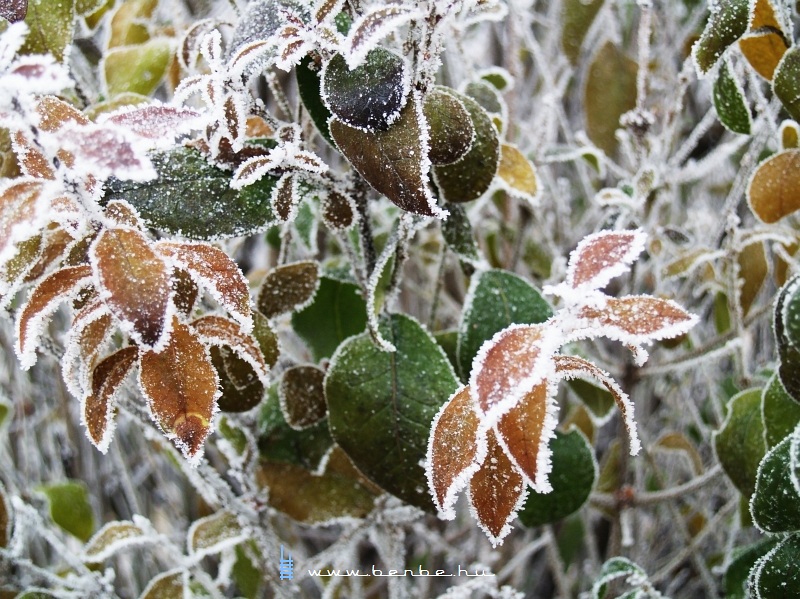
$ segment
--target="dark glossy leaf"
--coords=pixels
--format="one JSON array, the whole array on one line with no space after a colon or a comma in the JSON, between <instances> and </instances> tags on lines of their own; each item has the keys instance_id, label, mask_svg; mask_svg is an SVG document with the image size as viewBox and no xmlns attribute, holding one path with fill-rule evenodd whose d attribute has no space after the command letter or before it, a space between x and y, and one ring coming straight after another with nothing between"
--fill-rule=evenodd
<instances>
[{"instance_id":1,"label":"dark glossy leaf","mask_svg":"<svg viewBox=\"0 0 800 599\"><path fill-rule=\"evenodd\" d=\"M760 465L756 482L754 495L751 501L751 511L755 524L763 531L773 533L800 531L800 511L796 508L800 502L800 490L797 485L797 478L800 471L796 466L796 461L800 456L796 432L786 437L767 453Z\"/></svg>"},{"instance_id":2,"label":"dark glossy leaf","mask_svg":"<svg viewBox=\"0 0 800 599\"><path fill-rule=\"evenodd\" d=\"M756 562L777 545L777 538L767 538L746 547L736 549L723 577L723 587L725 599L747 599L746 587L749 574Z\"/></svg>"},{"instance_id":3,"label":"dark glossy leaf","mask_svg":"<svg viewBox=\"0 0 800 599\"><path fill-rule=\"evenodd\" d=\"M330 357L339 345L348 337L361 333L365 330L367 322L366 304L357 285L324 276L320 280L319 287L312 303L302 310L292 315L292 327L308 346L311 351L315 361Z\"/></svg>"},{"instance_id":4,"label":"dark glossy leaf","mask_svg":"<svg viewBox=\"0 0 800 599\"><path fill-rule=\"evenodd\" d=\"M604 4L604 0L563 0L562 7L562 26L561 45L566 56L573 65L577 64L583 42L587 33L599 11Z\"/></svg>"},{"instance_id":5,"label":"dark glossy leaf","mask_svg":"<svg viewBox=\"0 0 800 599\"><path fill-rule=\"evenodd\" d=\"M330 135L328 121L331 116L331 112L324 104L321 97L321 79L319 71L314 69L315 64L311 56L305 56L295 69L300 99L308 112L321 135L332 145L334 143Z\"/></svg>"},{"instance_id":6,"label":"dark glossy leaf","mask_svg":"<svg viewBox=\"0 0 800 599\"><path fill-rule=\"evenodd\" d=\"M693 46L692 53L698 72L702 75L707 74L714 66L728 47L739 39L747 30L749 18L749 0L723 0L713 5L708 21L701 37Z\"/></svg>"},{"instance_id":7,"label":"dark glossy leaf","mask_svg":"<svg viewBox=\"0 0 800 599\"><path fill-rule=\"evenodd\" d=\"M379 46L369 52L364 63L351 71L344 57L337 53L327 64L322 71L322 100L335 117L349 126L370 131L386 131L399 116L408 96L409 82L405 64L401 57Z\"/></svg>"},{"instance_id":8,"label":"dark glossy leaf","mask_svg":"<svg viewBox=\"0 0 800 599\"><path fill-rule=\"evenodd\" d=\"M462 378L467 379L472 367L472 362L482 344L499 331L513 323L526 324L542 323L552 315L552 309L548 303L535 288L522 278L508 271L493 269L476 274L471 281L459 328L459 339L457 352L459 366Z\"/></svg>"},{"instance_id":9,"label":"dark glossy leaf","mask_svg":"<svg viewBox=\"0 0 800 599\"><path fill-rule=\"evenodd\" d=\"M751 495L755 487L757 468L766 451L764 439L764 427L761 416L761 393L759 389L751 389L740 393L730 400L728 407L728 414L721 429L714 434L714 446L721 466L736 488L747 498Z\"/></svg>"},{"instance_id":10,"label":"dark glossy leaf","mask_svg":"<svg viewBox=\"0 0 800 599\"><path fill-rule=\"evenodd\" d=\"M795 46L787 50L778 64L774 74L773 83L773 90L775 94L780 100L786 110L793 119L800 120L800 47Z\"/></svg>"},{"instance_id":11,"label":"dark glossy leaf","mask_svg":"<svg viewBox=\"0 0 800 599\"><path fill-rule=\"evenodd\" d=\"M314 261L302 261L276 267L265 277L258 294L257 303L258 310L264 315L269 318L288 312L296 311L308 305L315 295L319 282L319 264Z\"/></svg>"},{"instance_id":12,"label":"dark glossy leaf","mask_svg":"<svg viewBox=\"0 0 800 599\"><path fill-rule=\"evenodd\" d=\"M728 60L723 60L719 70L713 88L713 99L715 108L720 121L726 128L735 133L747 135L751 132L752 119L742 86L736 78L732 70Z\"/></svg>"},{"instance_id":13,"label":"dark glossy leaf","mask_svg":"<svg viewBox=\"0 0 800 599\"><path fill-rule=\"evenodd\" d=\"M81 481L74 481L70 480L65 482L48 484L38 489L45 494L49 502L51 519L61 528L84 542L90 538L94 530L95 522L93 511L90 505L88 487Z\"/></svg>"},{"instance_id":14,"label":"dark glossy leaf","mask_svg":"<svg viewBox=\"0 0 800 599\"><path fill-rule=\"evenodd\" d=\"M112 180L107 185L106 199L124 199L134 206L150 226L177 235L198 239L214 239L245 235L264 229L276 220L269 199L277 179L267 176L239 191L230 188L231 173L210 165L202 154L190 148L179 148L153 154L151 158L159 178L146 183Z\"/></svg>"},{"instance_id":15,"label":"dark glossy leaf","mask_svg":"<svg viewBox=\"0 0 800 599\"><path fill-rule=\"evenodd\" d=\"M497 131L486 111L471 98L452 92L455 97L460 100L469 115L476 135L468 153L455 163L433 168L433 179L443 199L449 202L461 203L477 199L488 190L496 174L500 156L500 147Z\"/></svg>"},{"instance_id":16,"label":"dark glossy leaf","mask_svg":"<svg viewBox=\"0 0 800 599\"><path fill-rule=\"evenodd\" d=\"M529 528L556 522L579 510L587 500L597 478L597 464L591 447L584 436L575 429L568 433L556 432L556 437L550 442L552 469L548 477L553 489L550 493L544 494L531 492L519 514L520 521Z\"/></svg>"},{"instance_id":17,"label":"dark glossy leaf","mask_svg":"<svg viewBox=\"0 0 800 599\"><path fill-rule=\"evenodd\" d=\"M800 402L800 276L796 276L783 286L775 303L774 320L774 331L780 360L778 373L784 388L794 400Z\"/></svg>"},{"instance_id":18,"label":"dark glossy leaf","mask_svg":"<svg viewBox=\"0 0 800 599\"><path fill-rule=\"evenodd\" d=\"M785 390L777 373L771 377L762 394L762 408L765 430L766 445L770 448L776 445L792 432L800 421L800 403L796 402Z\"/></svg>"},{"instance_id":19,"label":"dark glossy leaf","mask_svg":"<svg viewBox=\"0 0 800 599\"><path fill-rule=\"evenodd\" d=\"M771 551L757 562L748 581L750 596L759 599L787 599L800 596L800 570L797 565L800 561L800 535L794 534L789 536L781 542Z\"/></svg>"},{"instance_id":20,"label":"dark glossy leaf","mask_svg":"<svg viewBox=\"0 0 800 599\"><path fill-rule=\"evenodd\" d=\"M459 160L469 151L472 146L475 133L469 114L461 101L453 94L449 88L441 87L435 87L426 95L423 105L423 111L430 130L429 157L433 165L443 165L450 164Z\"/></svg>"},{"instance_id":21,"label":"dark glossy leaf","mask_svg":"<svg viewBox=\"0 0 800 599\"><path fill-rule=\"evenodd\" d=\"M380 325L380 334L397 348L396 352L385 352L376 347L367 333L349 339L342 344L333 357L325 381L325 390L328 403L330 429L335 440L350 457L359 470L381 487L411 504L429 510L434 508L428 492L425 473L420 463L425 458L432 419L456 387L458 382L444 353L426 331L413 318L398 314L385 318Z\"/></svg>"},{"instance_id":22,"label":"dark glossy leaf","mask_svg":"<svg viewBox=\"0 0 800 599\"><path fill-rule=\"evenodd\" d=\"M28 0L27 11L24 21L29 26L29 32L20 51L21 54L51 54L58 62L63 62L66 56L66 51L73 39L75 14L75 0Z\"/></svg>"}]
</instances>

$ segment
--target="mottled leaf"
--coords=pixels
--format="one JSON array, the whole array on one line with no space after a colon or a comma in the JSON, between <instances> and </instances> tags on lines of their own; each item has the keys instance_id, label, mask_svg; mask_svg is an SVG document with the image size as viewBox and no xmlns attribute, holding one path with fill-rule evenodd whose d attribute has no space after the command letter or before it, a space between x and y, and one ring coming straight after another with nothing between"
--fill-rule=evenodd
<instances>
[{"instance_id":1,"label":"mottled leaf","mask_svg":"<svg viewBox=\"0 0 800 599\"><path fill-rule=\"evenodd\" d=\"M199 519L192 523L187 533L187 542L190 556L198 557L218 553L239 543L248 538L238 521L235 514L226 510L220 510L214 514Z\"/></svg>"},{"instance_id":2,"label":"mottled leaf","mask_svg":"<svg viewBox=\"0 0 800 599\"><path fill-rule=\"evenodd\" d=\"M702 35L692 48L692 53L698 73L702 76L707 74L714 66L728 47L739 39L747 30L749 18L749 0L721 0L711 6L709 18Z\"/></svg>"},{"instance_id":3,"label":"mottled leaf","mask_svg":"<svg viewBox=\"0 0 800 599\"><path fill-rule=\"evenodd\" d=\"M779 99L792 119L800 120L800 47L794 46L786 51L775 69L772 85L774 93Z\"/></svg>"},{"instance_id":4,"label":"mottled leaf","mask_svg":"<svg viewBox=\"0 0 800 599\"><path fill-rule=\"evenodd\" d=\"M573 65L577 64L583 42L600 9L601 9L605 0L564 0L562 4L562 19L561 46L566 56Z\"/></svg>"},{"instance_id":5,"label":"mottled leaf","mask_svg":"<svg viewBox=\"0 0 800 599\"><path fill-rule=\"evenodd\" d=\"M324 276L320 280L318 289L311 304L292 315L292 326L294 330L310 348L315 361L330 357L339 345L349 337L364 332L367 323L366 304L357 285Z\"/></svg>"},{"instance_id":6,"label":"mottled leaf","mask_svg":"<svg viewBox=\"0 0 800 599\"><path fill-rule=\"evenodd\" d=\"M750 208L759 219L766 223L773 223L800 209L800 150L790 149L776 154L766 159L758 165L749 182L747 193Z\"/></svg>"},{"instance_id":7,"label":"mottled leaf","mask_svg":"<svg viewBox=\"0 0 800 599\"><path fill-rule=\"evenodd\" d=\"M768 448L774 447L789 434L793 431L800 421L800 406L785 390L777 373L771 377L762 394L762 409L765 431L765 440Z\"/></svg>"},{"instance_id":8,"label":"mottled leaf","mask_svg":"<svg viewBox=\"0 0 800 599\"><path fill-rule=\"evenodd\" d=\"M747 135L751 133L752 119L743 88L734 74L729 61L727 59L722 62L713 86L713 99L716 112L721 123L732 132Z\"/></svg>"},{"instance_id":9,"label":"mottled leaf","mask_svg":"<svg viewBox=\"0 0 800 599\"><path fill-rule=\"evenodd\" d=\"M397 352L385 352L375 346L367 333L346 340L333 355L325 381L325 393L327 398L331 433L336 441L365 475L386 490L413 505L431 510L433 506L427 490L426 475L420 463L426 455L431 422L441 406L457 387L456 378L444 353L426 331L413 318L398 314L385 318L380 325L380 335L395 346Z\"/></svg>"},{"instance_id":10,"label":"mottled leaf","mask_svg":"<svg viewBox=\"0 0 800 599\"><path fill-rule=\"evenodd\" d=\"M764 439L764 426L761 416L761 392L757 388L738 393L728 404L728 413L721 429L714 434L714 447L721 466L736 488L747 498L752 494L756 484L756 472L760 462L766 451Z\"/></svg>"},{"instance_id":11,"label":"mottled leaf","mask_svg":"<svg viewBox=\"0 0 800 599\"><path fill-rule=\"evenodd\" d=\"M475 134L470 150L460 159L453 164L433 167L433 179L440 194L446 201L458 203L472 201L482 196L489 188L496 175L500 156L499 142L496 129L486 111L473 99L453 92L449 92L461 102L469 115Z\"/></svg>"},{"instance_id":12,"label":"mottled leaf","mask_svg":"<svg viewBox=\"0 0 800 599\"><path fill-rule=\"evenodd\" d=\"M47 498L53 522L68 533L85 542L91 537L95 524L94 514L89 501L89 494L87 486L82 481L69 480L62 482L48 484L38 488Z\"/></svg>"},{"instance_id":13,"label":"mottled leaf","mask_svg":"<svg viewBox=\"0 0 800 599\"><path fill-rule=\"evenodd\" d=\"M24 21L29 26L29 32L20 50L20 54L51 54L58 62L64 62L67 55L67 49L73 41L75 13L75 0L27 0L27 12Z\"/></svg>"},{"instance_id":14,"label":"mottled leaf","mask_svg":"<svg viewBox=\"0 0 800 599\"><path fill-rule=\"evenodd\" d=\"M114 521L106 524L92 536L84 548L82 557L83 561L90 563L100 563L106 560L122 549L155 541L154 537L137 523L129 521Z\"/></svg>"},{"instance_id":15,"label":"mottled leaf","mask_svg":"<svg viewBox=\"0 0 800 599\"><path fill-rule=\"evenodd\" d=\"M279 388L279 394L282 410L287 423L296 430L302 430L315 425L327 416L327 407L324 390L324 382L325 372L315 366L307 365L305 366L294 366L284 371Z\"/></svg>"},{"instance_id":16,"label":"mottled leaf","mask_svg":"<svg viewBox=\"0 0 800 599\"><path fill-rule=\"evenodd\" d=\"M538 185L536 171L532 163L515 146L508 144L501 144L500 160L497 173L502 186L512 196L531 202L535 202L538 192Z\"/></svg>"},{"instance_id":17,"label":"mottled leaf","mask_svg":"<svg viewBox=\"0 0 800 599\"><path fill-rule=\"evenodd\" d=\"M130 346L119 350L100 361L92 371L91 380L91 394L83 398L82 422L86 428L88 437L101 452L105 453L112 439L114 427L113 422L116 407L114 397L132 368L138 356L138 351L136 347Z\"/></svg>"},{"instance_id":18,"label":"mottled leaf","mask_svg":"<svg viewBox=\"0 0 800 599\"><path fill-rule=\"evenodd\" d=\"M159 85L165 74L172 55L172 46L170 40L163 38L156 38L139 45L112 48L106 53L103 64L103 71L109 96L130 92L150 96Z\"/></svg>"},{"instance_id":19,"label":"mottled leaf","mask_svg":"<svg viewBox=\"0 0 800 599\"><path fill-rule=\"evenodd\" d=\"M447 165L458 161L471 149L475 135L475 131L469 114L462 101L449 88L441 87L434 87L425 97L423 105L423 113L428 124L430 132L430 147L428 156L433 165Z\"/></svg>"},{"instance_id":20,"label":"mottled leaf","mask_svg":"<svg viewBox=\"0 0 800 599\"><path fill-rule=\"evenodd\" d=\"M279 266L270 271L264 279L258 292L257 303L258 310L269 318L288 312L298 311L309 305L313 299L319 285L319 264L314 261L302 261L290 264Z\"/></svg>"},{"instance_id":21,"label":"mottled leaf","mask_svg":"<svg viewBox=\"0 0 800 599\"><path fill-rule=\"evenodd\" d=\"M154 249L150 241L139 231L126 228L104 229L92 245L89 252L101 296L116 318L120 319L122 328L139 343L147 347L162 347L168 332L167 314L171 295L170 268ZM146 294L141 293L143 289L147 290Z\"/></svg>"},{"instance_id":22,"label":"mottled leaf","mask_svg":"<svg viewBox=\"0 0 800 599\"><path fill-rule=\"evenodd\" d=\"M556 432L554 437L550 442L552 469L548 477L552 490L548 494L536 493L529 494L522 509L519 513L519 519L526 527L532 527L555 523L580 509L588 498L597 478L597 465L592 448L583 434L575 429L568 433Z\"/></svg>"},{"instance_id":23,"label":"mottled leaf","mask_svg":"<svg viewBox=\"0 0 800 599\"><path fill-rule=\"evenodd\" d=\"M169 151L153 153L150 158L159 176L155 180L142 183L114 180L107 184L106 199L126 199L137 209L150 226L178 236L207 240L245 235L264 229L275 220L269 199L277 179L267 176L257 182L238 191L230 188L231 174L208 163L202 154L189 148L177 148Z\"/></svg>"},{"instance_id":24,"label":"mottled leaf","mask_svg":"<svg viewBox=\"0 0 800 599\"><path fill-rule=\"evenodd\" d=\"M161 352L147 351L142 353L140 361L140 382L154 418L168 436L176 438L176 444L187 458L199 459L204 441L209 432L212 417L216 409L218 379L206 349L186 324L181 323L174 316L172 334L165 348Z\"/></svg>"},{"instance_id":25,"label":"mottled leaf","mask_svg":"<svg viewBox=\"0 0 800 599\"><path fill-rule=\"evenodd\" d=\"M766 454L760 464L755 482L755 490L751 502L751 514L756 525L764 532L777 533L800 531L800 512L796 509L800 499L800 491L797 484L797 478L800 473L797 463L800 453L796 429L794 433L787 436Z\"/></svg>"}]
</instances>

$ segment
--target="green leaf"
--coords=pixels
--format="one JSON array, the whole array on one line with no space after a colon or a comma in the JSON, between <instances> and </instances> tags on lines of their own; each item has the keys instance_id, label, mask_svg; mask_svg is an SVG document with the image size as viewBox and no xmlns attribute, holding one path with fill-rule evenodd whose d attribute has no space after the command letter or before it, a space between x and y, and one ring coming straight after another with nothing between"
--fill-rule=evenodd
<instances>
[{"instance_id":1,"label":"green leaf","mask_svg":"<svg viewBox=\"0 0 800 599\"><path fill-rule=\"evenodd\" d=\"M0 396L0 432L6 423L11 421L14 411L13 405L4 398Z\"/></svg>"},{"instance_id":2,"label":"green leaf","mask_svg":"<svg viewBox=\"0 0 800 599\"><path fill-rule=\"evenodd\" d=\"M773 447L793 431L800 421L800 406L785 390L779 376L774 374L763 391L762 400L762 410L765 428L765 438L768 448Z\"/></svg>"},{"instance_id":3,"label":"green leaf","mask_svg":"<svg viewBox=\"0 0 800 599\"><path fill-rule=\"evenodd\" d=\"M747 31L749 16L749 0L720 0L713 4L708 21L700 39L693 46L692 53L698 72L702 75L707 74L714 66L728 47L739 39Z\"/></svg>"},{"instance_id":4,"label":"green leaf","mask_svg":"<svg viewBox=\"0 0 800 599\"><path fill-rule=\"evenodd\" d=\"M27 16L24 21L29 26L29 32L20 51L21 54L50 54L59 62L63 62L65 58L65 51L72 42L74 31L75 9L75 0L28 0Z\"/></svg>"},{"instance_id":5,"label":"green leaf","mask_svg":"<svg viewBox=\"0 0 800 599\"><path fill-rule=\"evenodd\" d=\"M734 485L746 498L753 494L759 462L767 451L764 439L764 426L761 416L761 391L757 389L750 389L741 392L732 398L728 405L728 413L721 429L714 434L713 443L721 466Z\"/></svg>"},{"instance_id":6,"label":"green leaf","mask_svg":"<svg viewBox=\"0 0 800 599\"><path fill-rule=\"evenodd\" d=\"M793 471L792 462L800 457L800 450L798 446L798 433L796 432L785 438L765 456L759 468L754 495L751 501L751 511L755 524L763 531L773 533L800 531L800 510L796 509L800 502L800 494L797 483L798 470Z\"/></svg>"},{"instance_id":7,"label":"green leaf","mask_svg":"<svg viewBox=\"0 0 800 599\"><path fill-rule=\"evenodd\" d=\"M186 571L182 569L178 569L163 573L153 578L148 584L138 599L183 599L186 595L185 583L188 576Z\"/></svg>"},{"instance_id":8,"label":"green leaf","mask_svg":"<svg viewBox=\"0 0 800 599\"><path fill-rule=\"evenodd\" d=\"M647 576L645 571L635 563L624 557L614 557L605 562L602 567L598 578L595 582L592 588L592 599L603 599L606 595L608 584L613 580L624 577L627 578L632 576L637 579L646 580Z\"/></svg>"},{"instance_id":9,"label":"green leaf","mask_svg":"<svg viewBox=\"0 0 800 599\"><path fill-rule=\"evenodd\" d=\"M7 547L11 537L13 517L6 493L2 483L0 483L0 548L4 548Z\"/></svg>"},{"instance_id":10,"label":"green leaf","mask_svg":"<svg viewBox=\"0 0 800 599\"><path fill-rule=\"evenodd\" d=\"M113 96L123 93L135 93L145 95L151 95L161 82L165 74L172 55L172 46L170 40L163 38L154 38L142 44L131 46L121 46L108 50L104 62L104 71L108 95Z\"/></svg>"},{"instance_id":11,"label":"green leaf","mask_svg":"<svg viewBox=\"0 0 800 599\"><path fill-rule=\"evenodd\" d=\"M217 431L221 437L227 441L238 455L243 455L247 447L247 436L241 429L233 425L226 416L219 419Z\"/></svg>"},{"instance_id":12,"label":"green leaf","mask_svg":"<svg viewBox=\"0 0 800 599\"><path fill-rule=\"evenodd\" d=\"M231 511L221 510L213 514L199 519L192 523L187 533L187 542L190 556L199 557L221 552L226 549L238 544L245 540L248 536L243 530L236 517Z\"/></svg>"},{"instance_id":13,"label":"green leaf","mask_svg":"<svg viewBox=\"0 0 800 599\"><path fill-rule=\"evenodd\" d=\"M418 322L408 316L397 314L384 318L380 324L380 334L397 348L397 352L383 352L375 346L367 333L351 338L344 342L333 356L325 381L330 427L334 440L341 446L361 472L384 489L411 504L434 512L422 463L425 458L432 420L441 406L455 390L458 383L451 366L442 350Z\"/></svg>"},{"instance_id":14,"label":"green leaf","mask_svg":"<svg viewBox=\"0 0 800 599\"><path fill-rule=\"evenodd\" d=\"M775 303L774 318L774 330L780 361L778 373L784 388L794 400L800 402L800 276L795 276L785 284L779 293Z\"/></svg>"},{"instance_id":15,"label":"green leaf","mask_svg":"<svg viewBox=\"0 0 800 599\"><path fill-rule=\"evenodd\" d=\"M368 53L364 62L353 70L349 68L345 59L341 54L335 54L324 67L321 78L322 100L333 115L340 121L350 126L369 131L386 131L399 115L406 102L409 93L405 62L401 57L381 47L377 47Z\"/></svg>"},{"instance_id":16,"label":"green leaf","mask_svg":"<svg viewBox=\"0 0 800 599\"><path fill-rule=\"evenodd\" d=\"M101 563L123 548L142 544L154 540L136 523L128 521L114 521L104 525L89 541L84 548L83 561L91 563Z\"/></svg>"},{"instance_id":17,"label":"green leaf","mask_svg":"<svg viewBox=\"0 0 800 599\"><path fill-rule=\"evenodd\" d=\"M773 79L773 90L792 119L800 120L800 47L795 46L786 51L776 68Z\"/></svg>"},{"instance_id":18,"label":"green leaf","mask_svg":"<svg viewBox=\"0 0 800 599\"><path fill-rule=\"evenodd\" d=\"M617 147L616 130L618 129L621 116L635 107L637 92L636 84L638 67L636 62L623 53L613 42L607 41L593 57L587 76L584 98L587 134L593 143L603 150L608 155L613 155Z\"/></svg>"},{"instance_id":19,"label":"green leaf","mask_svg":"<svg viewBox=\"0 0 800 599\"><path fill-rule=\"evenodd\" d=\"M464 90L464 94L476 101L484 110L492 116L497 115L503 116L505 109L501 96L495 88L484 81L474 81L467 84Z\"/></svg>"},{"instance_id":20,"label":"green leaf","mask_svg":"<svg viewBox=\"0 0 800 599\"><path fill-rule=\"evenodd\" d=\"M571 64L576 65L579 57L582 45L587 33L604 3L604 0L562 0L562 26L561 45L564 52Z\"/></svg>"},{"instance_id":21,"label":"green leaf","mask_svg":"<svg viewBox=\"0 0 800 599\"><path fill-rule=\"evenodd\" d=\"M327 142L334 146L329 130L328 123L331 113L322 101L321 94L321 79L318 70L311 69L314 62L311 56L305 56L295 69L299 95L302 102L312 119L319 132Z\"/></svg>"},{"instance_id":22,"label":"green leaf","mask_svg":"<svg viewBox=\"0 0 800 599\"><path fill-rule=\"evenodd\" d=\"M429 158L434 165L442 165L454 163L460 159L469 151L473 144L474 130L469 114L463 104L452 92L449 88L441 87L434 87L425 97L423 105L423 113L428 124L430 134L429 149Z\"/></svg>"},{"instance_id":23,"label":"green leaf","mask_svg":"<svg viewBox=\"0 0 800 599\"><path fill-rule=\"evenodd\" d=\"M457 353L458 331L454 329L447 330L434 332L434 338L445 353L453 368L457 371Z\"/></svg>"},{"instance_id":24,"label":"green leaf","mask_svg":"<svg viewBox=\"0 0 800 599\"><path fill-rule=\"evenodd\" d=\"M302 310L292 315L292 328L310 348L315 361L330 357L336 349L344 340L365 330L367 323L366 304L357 285L324 276L320 280L319 287L312 303Z\"/></svg>"},{"instance_id":25,"label":"green leaf","mask_svg":"<svg viewBox=\"0 0 800 599\"><path fill-rule=\"evenodd\" d=\"M800 561L800 535L795 534L788 537L766 555L757 562L751 573L749 584L750 596L760 599L772 599L796 597L800 596L800 570L797 565Z\"/></svg>"},{"instance_id":26,"label":"green leaf","mask_svg":"<svg viewBox=\"0 0 800 599\"><path fill-rule=\"evenodd\" d=\"M463 261L469 264L479 259L478 248L473 232L473 230L465 209L460 204L445 203L443 207L448 210L450 214L447 220L441 222L442 233L448 248L452 251Z\"/></svg>"},{"instance_id":27,"label":"green leaf","mask_svg":"<svg viewBox=\"0 0 800 599\"><path fill-rule=\"evenodd\" d=\"M473 360L482 344L498 332L513 323L524 324L532 324L544 322L553 314L549 304L533 286L520 277L510 272L498 269L491 269L477 274L473 277L464 305L459 331L459 339L457 352L460 371L463 380L467 379L470 373Z\"/></svg>"},{"instance_id":28,"label":"green leaf","mask_svg":"<svg viewBox=\"0 0 800 599\"><path fill-rule=\"evenodd\" d=\"M263 576L259 569L254 565L247 552L245 545L253 552L256 553L257 549L254 541L250 541L245 544L242 544L235 547L235 552L236 560L232 568L231 573L232 578L236 585L240 594L247 599L257 599L262 596Z\"/></svg>"},{"instance_id":29,"label":"green leaf","mask_svg":"<svg viewBox=\"0 0 800 599\"><path fill-rule=\"evenodd\" d=\"M482 196L489 188L496 174L500 156L500 146L497 131L489 115L474 99L454 92L449 92L463 104L470 117L475 133L471 149L458 161L449 165L437 166L433 168L433 179L443 199L449 202L460 203L472 201Z\"/></svg>"},{"instance_id":30,"label":"green leaf","mask_svg":"<svg viewBox=\"0 0 800 599\"><path fill-rule=\"evenodd\" d=\"M558 527L556 540L559 554L562 560L567 567L574 563L579 563L585 544L586 531L580 514L575 513L565 519L562 524Z\"/></svg>"},{"instance_id":31,"label":"green leaf","mask_svg":"<svg viewBox=\"0 0 800 599\"><path fill-rule=\"evenodd\" d=\"M49 502L51 519L65 531L85 542L91 537L95 526L94 515L89 500L88 489L82 481L69 480L64 482L46 485L39 487L40 491L45 494Z\"/></svg>"},{"instance_id":32,"label":"green leaf","mask_svg":"<svg viewBox=\"0 0 800 599\"><path fill-rule=\"evenodd\" d=\"M615 405L615 400L611 393L605 388L584 380L575 378L567 381L567 385L590 411L592 415L602 421L608 417Z\"/></svg>"},{"instance_id":33,"label":"green leaf","mask_svg":"<svg viewBox=\"0 0 800 599\"><path fill-rule=\"evenodd\" d=\"M742 86L736 78L733 73L728 60L723 60L713 87L713 101L720 122L732 132L747 135L751 133L752 119Z\"/></svg>"},{"instance_id":34,"label":"green leaf","mask_svg":"<svg viewBox=\"0 0 800 599\"><path fill-rule=\"evenodd\" d=\"M579 510L586 502L597 478L597 464L591 447L582 433L577 430L573 430L568 433L556 432L556 437L550 441L552 468L549 479L553 489L550 493L544 494L534 492L530 493L519 515L519 519L525 526L533 527L556 522Z\"/></svg>"},{"instance_id":35,"label":"green leaf","mask_svg":"<svg viewBox=\"0 0 800 599\"><path fill-rule=\"evenodd\" d=\"M755 563L776 545L778 539L772 538L767 538L746 547L736 549L723 577L724 596L728 599L747 599L746 588L748 576Z\"/></svg>"},{"instance_id":36,"label":"green leaf","mask_svg":"<svg viewBox=\"0 0 800 599\"><path fill-rule=\"evenodd\" d=\"M158 174L157 179L143 183L113 180L107 184L106 200L123 199L135 206L148 225L175 235L207 240L246 235L264 229L275 220L269 199L277 180L269 176L264 177L254 184L237 191L230 188L231 173L210 165L202 154L190 148L178 148L153 154L151 159Z\"/></svg>"}]
</instances>

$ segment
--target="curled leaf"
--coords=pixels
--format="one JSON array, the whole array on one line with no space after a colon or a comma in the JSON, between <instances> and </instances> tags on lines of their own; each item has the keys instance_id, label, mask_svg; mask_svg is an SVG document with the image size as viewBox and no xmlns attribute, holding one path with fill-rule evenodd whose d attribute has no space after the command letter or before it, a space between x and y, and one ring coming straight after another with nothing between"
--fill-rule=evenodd
<instances>
[{"instance_id":1,"label":"curled leaf","mask_svg":"<svg viewBox=\"0 0 800 599\"><path fill-rule=\"evenodd\" d=\"M268 366L257 342L253 337L244 333L238 324L226 318L214 315L207 315L192 321L191 326L203 342L207 345L215 345L229 348L250 366L261 383L266 386L268 382Z\"/></svg>"},{"instance_id":2,"label":"curled leaf","mask_svg":"<svg viewBox=\"0 0 800 599\"><path fill-rule=\"evenodd\" d=\"M106 452L113 435L113 421L115 410L115 404L114 397L138 358L138 350L134 345L119 350L103 359L94 369L91 376L91 394L83 398L82 420L87 430L87 435L91 441L102 453Z\"/></svg>"}]
</instances>

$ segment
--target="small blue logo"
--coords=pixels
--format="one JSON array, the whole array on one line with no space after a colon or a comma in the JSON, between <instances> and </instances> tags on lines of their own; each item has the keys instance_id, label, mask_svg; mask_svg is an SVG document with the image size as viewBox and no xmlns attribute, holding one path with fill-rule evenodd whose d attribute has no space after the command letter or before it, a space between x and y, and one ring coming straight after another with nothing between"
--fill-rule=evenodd
<instances>
[{"instance_id":1,"label":"small blue logo","mask_svg":"<svg viewBox=\"0 0 800 599\"><path fill-rule=\"evenodd\" d=\"M279 566L279 570L280 580L293 580L293 566L294 566L292 557L290 553L285 553L283 544L281 547L281 554Z\"/></svg>"}]
</instances>

